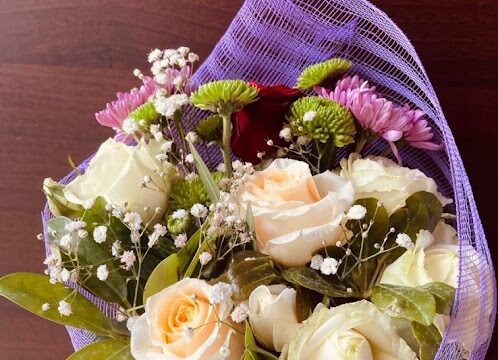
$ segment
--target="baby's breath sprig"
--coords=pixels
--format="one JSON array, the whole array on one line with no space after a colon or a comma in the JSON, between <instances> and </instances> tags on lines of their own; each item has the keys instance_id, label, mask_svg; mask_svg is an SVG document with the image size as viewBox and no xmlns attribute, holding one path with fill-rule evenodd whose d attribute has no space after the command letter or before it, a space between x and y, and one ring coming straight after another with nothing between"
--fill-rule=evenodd
<instances>
[{"instance_id":1,"label":"baby's breath sprig","mask_svg":"<svg viewBox=\"0 0 498 360\"><path fill-rule=\"evenodd\" d=\"M239 111L245 106L257 100L259 91L256 87L250 85L246 82L242 80L218 80L200 86L198 90L192 94L190 99L193 105L203 110L208 110L218 114L222 119L223 128L222 135L222 141L223 155L226 173L230 177L232 173L230 150L230 145L232 129L231 118L232 113Z\"/></svg>"}]
</instances>

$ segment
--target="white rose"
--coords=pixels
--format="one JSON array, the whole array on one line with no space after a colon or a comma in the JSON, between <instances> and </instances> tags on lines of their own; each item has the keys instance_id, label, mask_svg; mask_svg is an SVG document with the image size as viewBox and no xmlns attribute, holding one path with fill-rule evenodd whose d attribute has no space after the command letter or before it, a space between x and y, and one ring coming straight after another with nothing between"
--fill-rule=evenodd
<instances>
[{"instance_id":1,"label":"white rose","mask_svg":"<svg viewBox=\"0 0 498 360\"><path fill-rule=\"evenodd\" d=\"M131 353L136 360L144 360L170 359L179 360L217 360L221 358L220 349L225 346L229 351L230 355L224 359L233 360L240 359L244 351L244 341L242 336L230 327L218 321L228 322L230 312L233 306L232 302L229 297L224 297L221 302L210 304L211 293L213 288L203 280L187 278L175 284L148 298L145 307L145 313L138 318L131 328Z\"/></svg>"},{"instance_id":2,"label":"white rose","mask_svg":"<svg viewBox=\"0 0 498 360\"><path fill-rule=\"evenodd\" d=\"M100 147L84 174L77 177L64 187L64 194L67 200L76 204L83 204L87 201L102 196L107 202L120 207L126 202L129 210L140 214L146 224L153 217L152 225L159 221L167 209L169 194L172 182L177 177L177 170L172 164L158 160L154 157L161 152L160 148L164 141L151 140L148 144L142 143L134 147L129 146L109 138ZM139 185L146 175L150 181L149 185L144 188ZM161 209L158 213L154 213L157 207ZM146 206L149 210L145 211Z\"/></svg>"},{"instance_id":3,"label":"white rose","mask_svg":"<svg viewBox=\"0 0 498 360\"><path fill-rule=\"evenodd\" d=\"M455 288L458 288L459 260L459 249L456 229L440 220L432 235L429 231L421 230L417 236L417 242L414 248L408 250L395 261L386 268L381 279L380 283L413 287L420 286L430 282L443 282ZM484 311L484 317L489 318L492 310L493 298L492 291L488 291L486 299L480 299L480 292L481 284L486 283L487 288L491 288L492 274L489 266L483 262L475 249L469 245L465 245L462 249L465 261L464 270L461 274L461 283L465 289L465 294L459 304L456 317L452 321L453 331L460 334L459 339L467 350L473 349L475 343L480 344L484 343L490 334L490 327L486 325L483 332L478 333L480 317ZM444 327L438 326L442 333Z\"/></svg>"},{"instance_id":4,"label":"white rose","mask_svg":"<svg viewBox=\"0 0 498 360\"><path fill-rule=\"evenodd\" d=\"M354 191L351 183L328 171L312 177L309 167L306 163L289 159L275 159L269 167L252 175L239 194L238 199L244 209L250 201L255 223L258 250L271 256L276 262L288 266L294 266L303 265L310 261L314 251L327 245L335 244L339 240L343 239L344 234L340 226L345 211L352 203L354 196Z\"/></svg>"},{"instance_id":5,"label":"white rose","mask_svg":"<svg viewBox=\"0 0 498 360\"><path fill-rule=\"evenodd\" d=\"M365 300L342 305L329 309L323 307L315 310L311 317L305 321L291 339L289 346L285 348L282 357L287 360L300 360L304 359L317 360L392 360L396 359L411 360L417 359L416 355L403 339L399 337L389 317L381 311L373 304Z\"/></svg>"},{"instance_id":6,"label":"white rose","mask_svg":"<svg viewBox=\"0 0 498 360\"><path fill-rule=\"evenodd\" d=\"M261 341L269 348L273 348L280 353L285 344L287 344L299 325L296 310L296 290L282 285L274 285L266 286L262 285L253 290L248 301L250 323L256 337Z\"/></svg>"},{"instance_id":7,"label":"white rose","mask_svg":"<svg viewBox=\"0 0 498 360\"><path fill-rule=\"evenodd\" d=\"M341 160L340 164L341 168L340 175L346 179L352 182L356 193L356 199L372 197L378 199L386 208L389 214L393 213L397 209L404 206L407 198L416 192L423 191L433 193L440 201L444 205L451 203L451 200L444 197L437 190L437 186L433 179L428 177L418 169L411 169L397 165L395 162L383 157L374 157L360 158L358 154L351 154L348 159Z\"/></svg>"},{"instance_id":8,"label":"white rose","mask_svg":"<svg viewBox=\"0 0 498 360\"><path fill-rule=\"evenodd\" d=\"M421 230L417 235L416 245L413 249L409 249L395 261L386 268L381 279L381 283L413 287L420 286L430 282L443 282L453 287L457 288L458 260L458 249L456 233L454 228L440 220L433 234L426 230Z\"/></svg>"}]
</instances>

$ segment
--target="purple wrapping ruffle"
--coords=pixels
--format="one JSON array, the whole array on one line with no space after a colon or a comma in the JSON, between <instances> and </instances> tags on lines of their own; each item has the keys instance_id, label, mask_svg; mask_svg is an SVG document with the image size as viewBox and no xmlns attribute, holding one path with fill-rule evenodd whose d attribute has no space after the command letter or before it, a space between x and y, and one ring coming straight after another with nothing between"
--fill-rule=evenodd
<instances>
[{"instance_id":1,"label":"purple wrapping ruffle","mask_svg":"<svg viewBox=\"0 0 498 360\"><path fill-rule=\"evenodd\" d=\"M353 72L378 85L378 89L389 99L400 104L410 103L424 111L431 120L436 132L446 146L442 152L428 152L411 148L401 151L405 165L419 169L433 178L444 195L455 199L460 247L459 274L468 274L473 267L479 269L477 283L467 276L459 276L459 283L451 322L436 358L443 360L460 359L463 349L458 344L463 338L470 347L468 357L474 360L484 360L494 325L496 308L496 283L489 250L466 172L452 134L431 84L414 48L404 34L386 14L365 0L246 0L228 29L207 59L194 75L194 82L202 83L216 79L228 79L239 78L269 84L282 84L293 86L300 71L308 65L337 56L345 57L354 63ZM73 346L77 350L97 340L97 336L88 332L68 327ZM221 160L217 149L202 147L201 152L207 163L213 166ZM114 314L115 308L85 291L80 291L110 316ZM193 110L193 122L201 118L201 112ZM51 215L46 208L43 214L44 225ZM479 293L478 305L469 295ZM72 173L62 180L67 183L76 175ZM370 152L378 155L381 147L373 147ZM87 161L79 166L82 171L87 167ZM191 128L195 124L186 124ZM489 334L488 339L482 334Z\"/></svg>"}]
</instances>

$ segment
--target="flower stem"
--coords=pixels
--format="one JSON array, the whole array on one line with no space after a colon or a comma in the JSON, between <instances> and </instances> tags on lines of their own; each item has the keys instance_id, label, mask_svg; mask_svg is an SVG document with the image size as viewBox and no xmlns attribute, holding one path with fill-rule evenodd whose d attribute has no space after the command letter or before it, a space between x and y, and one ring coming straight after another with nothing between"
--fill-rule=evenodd
<instances>
[{"instance_id":1,"label":"flower stem","mask_svg":"<svg viewBox=\"0 0 498 360\"><path fill-rule=\"evenodd\" d=\"M336 148L331 138L325 144L317 143L316 145L318 149L319 159L318 164L318 168L319 174L323 172L330 169L335 159Z\"/></svg>"},{"instance_id":2,"label":"flower stem","mask_svg":"<svg viewBox=\"0 0 498 360\"><path fill-rule=\"evenodd\" d=\"M356 146L355 151L356 153L361 154L362 151L370 140L370 136L365 132L363 132Z\"/></svg>"},{"instance_id":3,"label":"flower stem","mask_svg":"<svg viewBox=\"0 0 498 360\"><path fill-rule=\"evenodd\" d=\"M225 167L226 176L231 177L232 173L232 168L230 152L231 152L230 147L232 131L231 116L230 114L220 114L223 120L223 131L222 144L223 156Z\"/></svg>"}]
</instances>

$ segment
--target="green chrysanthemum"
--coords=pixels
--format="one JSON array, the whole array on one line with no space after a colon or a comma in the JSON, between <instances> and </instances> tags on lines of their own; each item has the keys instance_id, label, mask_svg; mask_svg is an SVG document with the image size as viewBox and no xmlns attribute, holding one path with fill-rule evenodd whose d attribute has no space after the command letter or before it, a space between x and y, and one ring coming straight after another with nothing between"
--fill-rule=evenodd
<instances>
[{"instance_id":1,"label":"green chrysanthemum","mask_svg":"<svg viewBox=\"0 0 498 360\"><path fill-rule=\"evenodd\" d=\"M255 87L249 85L246 81L240 80L218 80L200 86L197 91L191 95L191 101L193 105L203 110L208 110L223 115L227 115L240 110L245 106L253 102L257 99L259 90Z\"/></svg>"},{"instance_id":2,"label":"green chrysanthemum","mask_svg":"<svg viewBox=\"0 0 498 360\"><path fill-rule=\"evenodd\" d=\"M188 233L191 229L193 225L193 221L191 216L187 213L183 218L175 218L171 215L168 217L167 224L168 231L173 235L178 235L182 233Z\"/></svg>"},{"instance_id":3,"label":"green chrysanthemum","mask_svg":"<svg viewBox=\"0 0 498 360\"><path fill-rule=\"evenodd\" d=\"M193 205L198 203L201 204L206 205L210 204L209 196L203 184L202 180L198 177L197 179L191 180L182 179L176 182L172 189L170 196L169 208L172 212L178 209L184 209L189 210ZM215 172L211 174L217 184L223 177L223 173L219 172Z\"/></svg>"},{"instance_id":4,"label":"green chrysanthemum","mask_svg":"<svg viewBox=\"0 0 498 360\"><path fill-rule=\"evenodd\" d=\"M305 90L313 88L314 86L318 86L330 79L336 78L349 70L352 65L350 61L338 58L334 58L326 61L309 66L303 70L297 80L297 88Z\"/></svg>"},{"instance_id":5,"label":"green chrysanthemum","mask_svg":"<svg viewBox=\"0 0 498 360\"><path fill-rule=\"evenodd\" d=\"M140 124L142 120L145 123L144 126L147 127L155 123L159 122L161 115L157 112L153 102L149 101L140 106L129 114L129 117L135 120L135 121Z\"/></svg>"},{"instance_id":6,"label":"green chrysanthemum","mask_svg":"<svg viewBox=\"0 0 498 360\"><path fill-rule=\"evenodd\" d=\"M309 139L317 140L324 143L331 139L336 147L342 147L354 142L354 136L356 131L352 114L349 110L338 103L334 101L316 96L309 97L304 97L294 102L291 107L287 119L292 133L298 136L304 136Z\"/></svg>"},{"instance_id":7,"label":"green chrysanthemum","mask_svg":"<svg viewBox=\"0 0 498 360\"><path fill-rule=\"evenodd\" d=\"M196 132L204 142L221 142L222 138L223 130L223 119L218 115L213 115L209 117L200 121L196 128Z\"/></svg>"}]
</instances>

